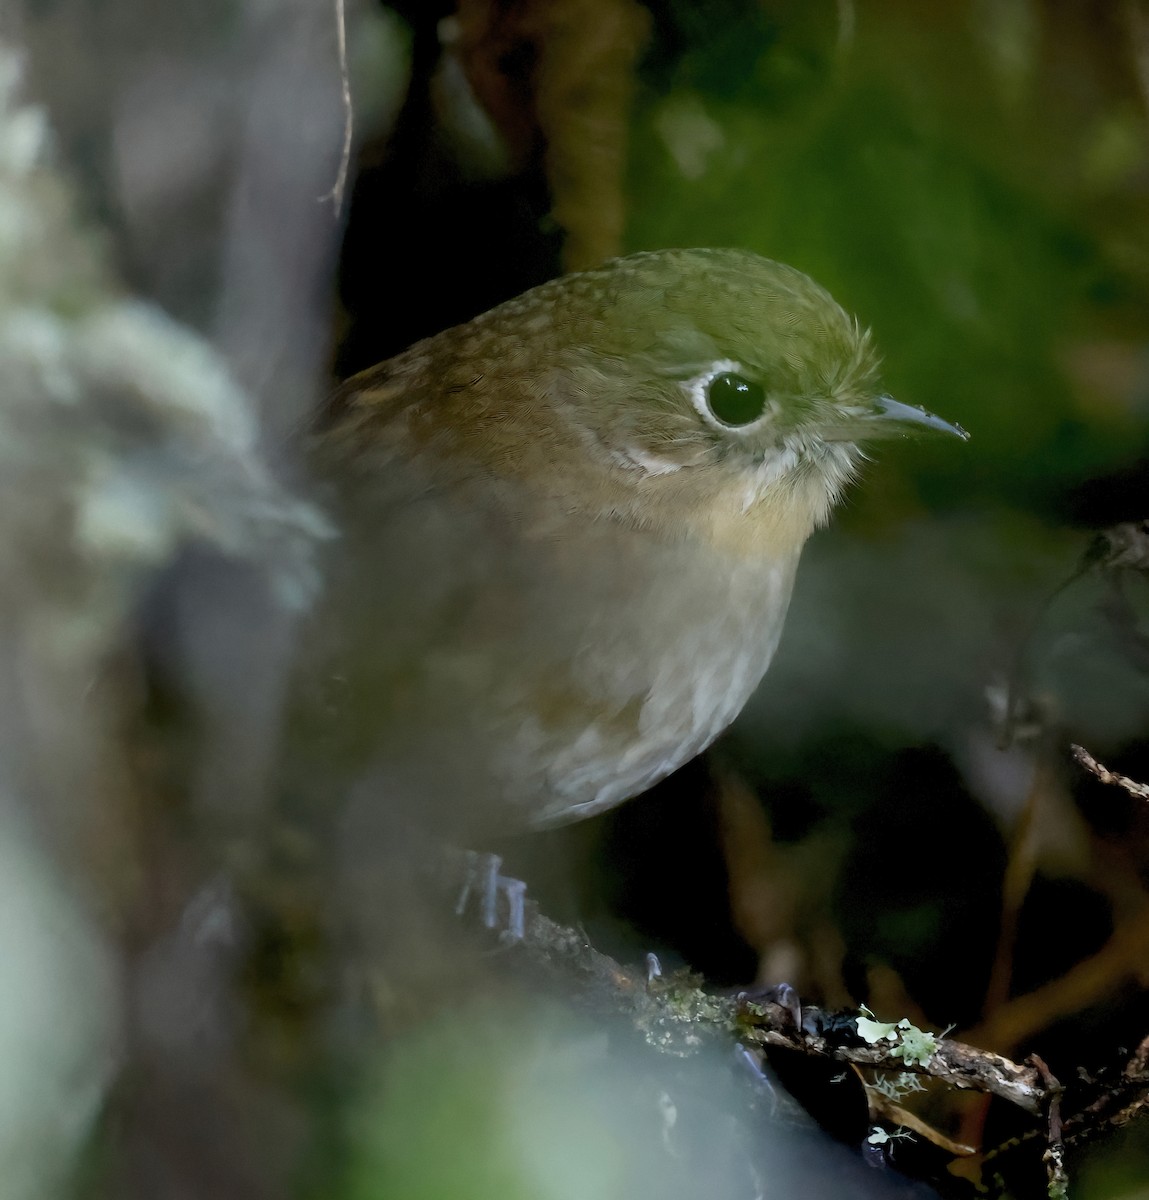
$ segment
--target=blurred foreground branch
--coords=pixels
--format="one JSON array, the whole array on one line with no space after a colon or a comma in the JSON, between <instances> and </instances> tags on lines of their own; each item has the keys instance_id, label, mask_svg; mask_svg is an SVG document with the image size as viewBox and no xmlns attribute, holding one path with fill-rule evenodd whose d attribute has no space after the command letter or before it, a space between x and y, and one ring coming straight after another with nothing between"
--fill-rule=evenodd
<instances>
[{"instance_id":1,"label":"blurred foreground branch","mask_svg":"<svg viewBox=\"0 0 1149 1200\"><path fill-rule=\"evenodd\" d=\"M200 869L187 837L160 830L166 806L195 792L200 780L166 776L145 731L148 691L145 613L171 575L192 559L249 596L268 644L289 626L317 580L311 550L325 527L317 513L276 479L264 456L254 404L214 349L157 307L126 293L102 236L79 215L87 209L57 167L57 152L45 112L21 97L22 58L0 39L0 487L0 956L5 964L0 990L0 1169L12 1200L48 1196L69 1173L114 1080L146 1059L170 1096L187 1082L189 1057L177 1052L193 1046L197 1086L206 1076L205 1034L227 1048L209 999L227 990L208 939L185 936L182 956L153 953L156 934L170 935ZM155 1185L157 1156L151 1146L140 1194L172 1194ZM191 694L204 687L205 671L180 681ZM262 741L233 721L241 746ZM219 629L210 650L231 653ZM182 593L184 613L196 602L191 591ZM116 1194L136 1194L123 1177Z\"/></svg>"}]
</instances>

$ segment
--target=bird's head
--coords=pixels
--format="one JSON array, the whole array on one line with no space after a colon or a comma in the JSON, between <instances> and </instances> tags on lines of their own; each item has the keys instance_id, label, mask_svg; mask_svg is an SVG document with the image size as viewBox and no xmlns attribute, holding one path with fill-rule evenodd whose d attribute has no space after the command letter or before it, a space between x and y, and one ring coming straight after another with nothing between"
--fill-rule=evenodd
<instances>
[{"instance_id":1,"label":"bird's head","mask_svg":"<svg viewBox=\"0 0 1149 1200\"><path fill-rule=\"evenodd\" d=\"M400 388L409 397L411 374L430 377L423 402L408 406L408 426L429 446L516 478L557 498L566 510L590 510L663 532L693 530L735 545L763 540L797 548L823 520L864 457L863 445L877 439L932 430L966 436L960 428L885 396L878 383L878 358L869 334L819 285L794 268L739 250L693 249L639 253L543 285L413 349L400 358L408 382Z\"/></svg>"}]
</instances>

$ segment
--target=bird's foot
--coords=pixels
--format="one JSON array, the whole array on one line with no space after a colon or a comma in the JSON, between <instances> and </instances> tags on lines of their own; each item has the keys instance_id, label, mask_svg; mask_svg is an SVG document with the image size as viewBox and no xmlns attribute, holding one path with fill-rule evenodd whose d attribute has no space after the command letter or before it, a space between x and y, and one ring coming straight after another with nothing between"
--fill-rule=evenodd
<instances>
[{"instance_id":1,"label":"bird's foot","mask_svg":"<svg viewBox=\"0 0 1149 1200\"><path fill-rule=\"evenodd\" d=\"M803 1029L803 1010L801 1001L797 991L790 983L782 982L774 985L740 989L736 994L738 999L762 1005L775 1005L787 1011L796 1029Z\"/></svg>"},{"instance_id":2,"label":"bird's foot","mask_svg":"<svg viewBox=\"0 0 1149 1200\"><path fill-rule=\"evenodd\" d=\"M460 917L464 915L474 896L478 898L480 919L485 927L492 930L499 928L499 895L505 896L506 920L500 931L500 940L507 944L519 943L524 937L525 927L524 913L526 885L524 881L501 874L502 858L495 854L467 851L464 882L456 903L456 912Z\"/></svg>"}]
</instances>

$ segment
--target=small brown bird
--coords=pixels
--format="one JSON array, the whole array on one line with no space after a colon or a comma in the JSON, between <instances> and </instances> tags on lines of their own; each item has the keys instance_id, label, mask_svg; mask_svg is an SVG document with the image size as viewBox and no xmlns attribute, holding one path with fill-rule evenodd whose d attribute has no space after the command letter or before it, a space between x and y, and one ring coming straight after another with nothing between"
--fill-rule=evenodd
<instances>
[{"instance_id":1,"label":"small brown bird","mask_svg":"<svg viewBox=\"0 0 1149 1200\"><path fill-rule=\"evenodd\" d=\"M741 251L696 249L640 253L545 284L354 377L336 394L314 456L342 531L314 669L335 686L329 740L372 795L459 832L562 823L601 812L648 788L708 745L735 718L767 670L780 637L801 549L857 471L864 442L925 429L966 436L959 428L881 394L871 337L821 287L793 268Z\"/></svg>"}]
</instances>

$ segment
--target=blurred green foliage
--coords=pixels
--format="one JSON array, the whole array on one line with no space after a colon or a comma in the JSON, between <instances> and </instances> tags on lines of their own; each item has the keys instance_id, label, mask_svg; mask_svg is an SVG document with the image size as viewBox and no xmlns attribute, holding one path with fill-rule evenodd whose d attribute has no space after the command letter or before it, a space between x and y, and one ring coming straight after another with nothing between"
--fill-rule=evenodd
<instances>
[{"instance_id":1,"label":"blurred green foliage","mask_svg":"<svg viewBox=\"0 0 1149 1200\"><path fill-rule=\"evenodd\" d=\"M635 132L631 176L631 239L635 247L704 243L744 246L805 269L875 330L892 393L966 424L975 437L968 457L947 447L923 448L913 469L924 498L933 504L999 497L1025 507L1053 507L1083 478L1133 462L1145 449L1146 372L1133 393L1107 377L1099 381L1107 404L1075 385L1072 361L1081 344L1123 335L1149 296L1149 245L1143 220L1149 138L1132 79L1131 51L1120 29L1088 36L1102 9L1067 13L1024 0L997 3L756 5L735 2L669 5L666 36L653 53Z\"/></svg>"}]
</instances>

